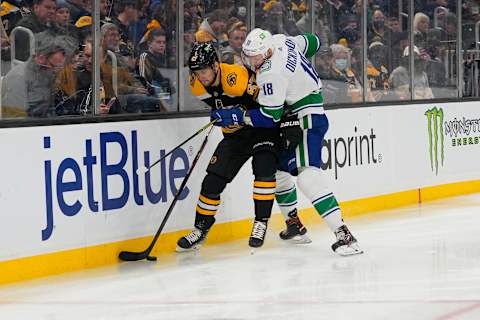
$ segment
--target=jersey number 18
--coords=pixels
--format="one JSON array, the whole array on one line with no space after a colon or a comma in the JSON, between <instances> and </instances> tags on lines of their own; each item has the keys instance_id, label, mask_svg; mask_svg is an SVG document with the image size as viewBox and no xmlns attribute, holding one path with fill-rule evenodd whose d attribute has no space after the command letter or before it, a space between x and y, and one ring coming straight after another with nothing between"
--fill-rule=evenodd
<instances>
[{"instance_id":1,"label":"jersey number 18","mask_svg":"<svg viewBox=\"0 0 480 320\"><path fill-rule=\"evenodd\" d=\"M264 95L272 95L273 93L273 88L272 83L267 83L263 84L263 87Z\"/></svg>"}]
</instances>

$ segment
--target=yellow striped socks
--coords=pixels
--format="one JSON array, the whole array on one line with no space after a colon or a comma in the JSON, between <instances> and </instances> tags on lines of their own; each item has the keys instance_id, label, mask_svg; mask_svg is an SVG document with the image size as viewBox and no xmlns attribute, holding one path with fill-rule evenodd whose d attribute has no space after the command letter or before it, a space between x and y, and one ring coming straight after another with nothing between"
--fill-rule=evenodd
<instances>
[{"instance_id":1,"label":"yellow striped socks","mask_svg":"<svg viewBox=\"0 0 480 320\"><path fill-rule=\"evenodd\" d=\"M275 199L275 195L276 181L259 181L255 180L254 182L253 193L253 199L256 200L273 200Z\"/></svg>"},{"instance_id":2,"label":"yellow striped socks","mask_svg":"<svg viewBox=\"0 0 480 320\"><path fill-rule=\"evenodd\" d=\"M220 204L220 198L216 199L213 199L208 197L201 194L200 195L197 203L196 210L197 212L204 215L213 216L215 215L217 211Z\"/></svg>"}]
</instances>

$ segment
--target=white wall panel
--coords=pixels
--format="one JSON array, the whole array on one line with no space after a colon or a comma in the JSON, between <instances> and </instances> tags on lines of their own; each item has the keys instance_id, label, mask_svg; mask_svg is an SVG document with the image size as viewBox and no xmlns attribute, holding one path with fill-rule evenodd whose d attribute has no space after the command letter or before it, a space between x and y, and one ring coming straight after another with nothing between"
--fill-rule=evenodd
<instances>
[{"instance_id":1,"label":"white wall panel","mask_svg":"<svg viewBox=\"0 0 480 320\"><path fill-rule=\"evenodd\" d=\"M135 177L134 158L140 166L144 164L144 152L149 152L150 163L159 158L161 150L167 152L207 122L208 118L179 119L42 127L0 129L2 152L0 159L0 244L0 260L4 260L134 238L154 233L173 198L171 187L172 170L185 171L185 160L191 163L203 138L199 137L184 146L173 162L168 157L163 167L159 165L152 169L150 185L155 192L164 187L166 191L163 198L155 204L147 197L145 176ZM479 111L475 102L458 104L414 105L350 109L329 111L330 129L326 137L326 144L322 150L327 174L340 201L350 200L441 184L480 178ZM217 221L222 222L253 217L252 180L251 166L249 162L225 191ZM191 227L194 217L194 209L206 167L216 144L222 137L216 128L204 153L188 184L189 192L187 197L178 203L166 227L167 232ZM52 223L47 223L47 193L45 169L51 166ZM103 201L102 194L110 199L120 197L125 191L124 182L128 179L128 200L116 209L108 209L108 205L115 206L119 201ZM58 194L57 174L62 163L68 167L63 174L63 193ZM104 178L109 166L120 163L123 159L124 163L106 178L102 189L102 160L106 166L103 170ZM72 212L62 213L57 197L61 196ZM78 201L82 208L76 214L74 205ZM310 206L301 196L300 206ZM463 143L466 137L467 145L457 146L458 138ZM181 177L174 179L176 187L181 184ZM437 111L429 117L427 112L435 107ZM106 152L102 156L101 147L103 139ZM431 135L428 130L429 118L432 129ZM86 150L91 146L90 156Z\"/></svg>"}]
</instances>

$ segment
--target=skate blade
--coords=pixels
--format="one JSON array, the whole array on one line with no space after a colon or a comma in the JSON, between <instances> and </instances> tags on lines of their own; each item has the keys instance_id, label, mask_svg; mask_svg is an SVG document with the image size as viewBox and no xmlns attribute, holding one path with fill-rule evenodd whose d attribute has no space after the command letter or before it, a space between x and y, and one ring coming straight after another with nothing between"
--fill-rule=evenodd
<instances>
[{"instance_id":1,"label":"skate blade","mask_svg":"<svg viewBox=\"0 0 480 320\"><path fill-rule=\"evenodd\" d=\"M348 246L347 245L339 247L335 250L336 253L342 256L349 256L359 254L361 254L365 252L361 249L360 248L357 243L354 243Z\"/></svg>"},{"instance_id":2,"label":"skate blade","mask_svg":"<svg viewBox=\"0 0 480 320\"><path fill-rule=\"evenodd\" d=\"M263 244L257 247L253 246L251 246L249 245L250 250L250 254L252 255L256 254L257 250L260 250L258 249L262 248Z\"/></svg>"},{"instance_id":3,"label":"skate blade","mask_svg":"<svg viewBox=\"0 0 480 320\"><path fill-rule=\"evenodd\" d=\"M285 241L289 243L297 245L298 244L308 244L312 243L312 241L308 236L304 234L305 235L297 235L290 239L284 240Z\"/></svg>"},{"instance_id":4,"label":"skate blade","mask_svg":"<svg viewBox=\"0 0 480 320\"><path fill-rule=\"evenodd\" d=\"M175 251L178 253L182 253L189 252L198 251L200 249L201 245L200 243L200 245L196 245L188 249L183 248L178 246L178 244Z\"/></svg>"}]
</instances>

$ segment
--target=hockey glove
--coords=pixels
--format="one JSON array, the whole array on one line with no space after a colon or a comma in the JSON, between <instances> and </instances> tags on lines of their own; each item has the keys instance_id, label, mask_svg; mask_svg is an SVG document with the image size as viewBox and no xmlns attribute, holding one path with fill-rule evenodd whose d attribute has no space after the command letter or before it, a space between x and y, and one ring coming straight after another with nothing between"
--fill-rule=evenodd
<instances>
[{"instance_id":1,"label":"hockey glove","mask_svg":"<svg viewBox=\"0 0 480 320\"><path fill-rule=\"evenodd\" d=\"M244 117L245 111L241 107L237 106L230 109L225 109L221 108L221 109L212 110L211 115L211 121L218 119L214 124L216 126L227 127L233 125L240 125L244 124Z\"/></svg>"},{"instance_id":2,"label":"hockey glove","mask_svg":"<svg viewBox=\"0 0 480 320\"><path fill-rule=\"evenodd\" d=\"M303 132L300 126L300 122L295 114L294 115L286 116L281 119L280 124L280 132L283 148L289 152L295 149L300 142L302 141L303 137Z\"/></svg>"}]
</instances>

